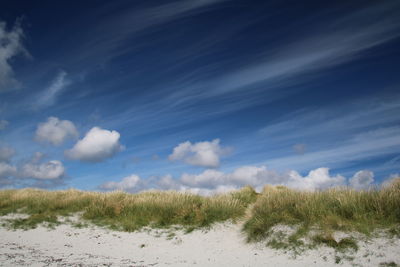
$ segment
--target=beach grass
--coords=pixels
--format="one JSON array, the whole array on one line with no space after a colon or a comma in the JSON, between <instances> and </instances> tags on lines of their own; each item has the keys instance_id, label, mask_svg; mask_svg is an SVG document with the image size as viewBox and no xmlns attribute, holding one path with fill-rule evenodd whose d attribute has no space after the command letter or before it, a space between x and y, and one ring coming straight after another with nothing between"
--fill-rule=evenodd
<instances>
[{"instance_id":1,"label":"beach grass","mask_svg":"<svg viewBox=\"0 0 400 267\"><path fill-rule=\"evenodd\" d=\"M45 222L57 224L57 216L70 216L76 213L81 213L82 218L95 224L108 227L112 229L124 231L134 231L146 226L162 228L174 225L180 225L190 229L209 226L214 223L229 220L235 221L243 216L248 205L256 199L256 193L251 187L246 187L241 190L230 193L207 197L192 194L169 191L159 191L131 194L119 191L106 193L96 192L88 192L75 190L55 191L49 191L34 189L8 190L0 191L0 215L15 213L29 214L27 218L11 220L11 225L15 228L34 228L39 224Z\"/></svg>"},{"instance_id":2,"label":"beach grass","mask_svg":"<svg viewBox=\"0 0 400 267\"><path fill-rule=\"evenodd\" d=\"M29 215L27 217L10 219L9 226L14 228L31 229L42 223L52 226L59 224L59 217L71 216L78 213L86 221L79 226L83 227L91 223L121 231L135 231L143 227L166 228L176 225L183 227L187 232L204 227L208 227L217 222L231 221L243 223L243 230L249 242L268 240L267 245L278 248L302 247L307 236L312 245L326 245L338 250L345 249L357 250L357 242L349 236L338 240L332 234L338 231L343 232L360 233L367 236L379 229L384 229L391 237L400 238L400 177L383 186L361 191L357 191L350 188L335 188L311 192L290 189L282 186L265 186L260 194L248 186L240 190L208 197L173 191L151 191L133 194L120 191L108 192L91 192L75 190L51 191L32 189L6 190L0 191L0 215L20 213ZM287 236L277 235L274 229L282 225L291 227L295 230Z\"/></svg>"},{"instance_id":3,"label":"beach grass","mask_svg":"<svg viewBox=\"0 0 400 267\"><path fill-rule=\"evenodd\" d=\"M244 230L247 235L248 241L259 241L272 236L274 227L281 225L288 225L298 229L287 238L288 242L297 245L300 240L312 232L316 234L311 238L316 243L321 243L333 247L356 247L352 239L344 239L337 242L332 236L332 232L353 232L369 235L378 229L385 229L394 236L399 234L400 216L400 179L398 178L382 188L372 188L368 190L358 191L348 188L333 188L321 191L311 192L294 190L281 186L275 187L266 185L252 207L251 216L244 224Z\"/></svg>"}]
</instances>

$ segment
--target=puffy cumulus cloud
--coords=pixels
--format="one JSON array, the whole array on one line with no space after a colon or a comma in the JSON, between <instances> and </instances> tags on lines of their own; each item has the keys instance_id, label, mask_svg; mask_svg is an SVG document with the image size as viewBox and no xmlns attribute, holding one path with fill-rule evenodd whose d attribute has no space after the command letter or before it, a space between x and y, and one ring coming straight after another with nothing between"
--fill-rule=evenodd
<instances>
[{"instance_id":1,"label":"puffy cumulus cloud","mask_svg":"<svg viewBox=\"0 0 400 267\"><path fill-rule=\"evenodd\" d=\"M0 162L9 162L14 155L15 154L15 150L13 148L7 147L0 147Z\"/></svg>"},{"instance_id":2,"label":"puffy cumulus cloud","mask_svg":"<svg viewBox=\"0 0 400 267\"><path fill-rule=\"evenodd\" d=\"M59 145L63 143L66 139L71 138L78 138L78 132L75 126L71 121L65 120L61 120L55 117L49 117L45 123L39 123L38 127L35 134L35 140L42 142L46 142L50 143L54 145Z\"/></svg>"},{"instance_id":3,"label":"puffy cumulus cloud","mask_svg":"<svg viewBox=\"0 0 400 267\"><path fill-rule=\"evenodd\" d=\"M0 131L6 129L9 123L7 120L1 119L0 122Z\"/></svg>"},{"instance_id":4,"label":"puffy cumulus cloud","mask_svg":"<svg viewBox=\"0 0 400 267\"><path fill-rule=\"evenodd\" d=\"M220 162L220 157L230 152L230 148L222 148L219 143L220 143L220 139L215 139L209 143L209 141L199 142L193 144L188 141L180 144L174 148L172 154L169 155L169 160L174 161L182 161L188 164L196 166L209 167L214 168L219 166Z\"/></svg>"},{"instance_id":5,"label":"puffy cumulus cloud","mask_svg":"<svg viewBox=\"0 0 400 267\"><path fill-rule=\"evenodd\" d=\"M119 182L107 182L100 187L105 190L110 190L119 189L131 192L135 192L152 189L165 190L174 190L194 193L204 195L211 195L217 193L222 193L238 189L247 185L254 187L257 191L261 191L264 185L283 185L295 189L311 191L324 189L335 186L344 186L348 183L344 176L336 175L329 175L329 168L319 168L311 171L305 176L301 176L297 171L290 171L282 173L267 169L265 166L243 166L227 173L211 169L205 170L199 174L182 174L179 178L175 178L170 175L159 177L151 177L146 179L142 179L135 175L131 179L125 178Z\"/></svg>"},{"instance_id":6,"label":"puffy cumulus cloud","mask_svg":"<svg viewBox=\"0 0 400 267\"><path fill-rule=\"evenodd\" d=\"M101 189L108 190L116 190L133 191L135 190L137 186L141 179L140 178L140 177L134 174L124 178L119 182L112 182L114 181L107 182L101 185L100 186Z\"/></svg>"},{"instance_id":7,"label":"puffy cumulus cloud","mask_svg":"<svg viewBox=\"0 0 400 267\"><path fill-rule=\"evenodd\" d=\"M332 176L329 173L329 168L317 168L317 169L310 171L307 176L303 177L296 171L291 171L285 174L286 182L282 184L292 188L304 190L312 190L310 191L321 189L325 189L330 187L341 186L346 186L346 178L340 175Z\"/></svg>"},{"instance_id":8,"label":"puffy cumulus cloud","mask_svg":"<svg viewBox=\"0 0 400 267\"><path fill-rule=\"evenodd\" d=\"M52 160L44 163L34 163L32 162L24 164L21 168L20 172L20 176L26 178L40 179L47 180L58 179L62 178L65 174L65 169L61 161L56 160Z\"/></svg>"},{"instance_id":9,"label":"puffy cumulus cloud","mask_svg":"<svg viewBox=\"0 0 400 267\"><path fill-rule=\"evenodd\" d=\"M230 173L225 173L212 170L205 170L202 174L194 175L183 174L179 180L182 185L192 189L194 188L200 190L204 189L221 191L221 187L230 189L235 188L240 188L244 186L249 185L260 191L263 186L267 184L274 185L284 185L293 188L304 190L313 190L324 189L329 187L345 185L346 179L340 175L330 176L328 168L320 168L310 171L308 175L304 177L295 171L291 171L284 173L279 173L273 170L269 170L264 166L244 166L236 169Z\"/></svg>"},{"instance_id":10,"label":"puffy cumulus cloud","mask_svg":"<svg viewBox=\"0 0 400 267\"><path fill-rule=\"evenodd\" d=\"M349 185L354 188L358 190L364 190L369 188L374 181L374 176L373 172L366 170L356 172L353 177L349 179Z\"/></svg>"},{"instance_id":11,"label":"puffy cumulus cloud","mask_svg":"<svg viewBox=\"0 0 400 267\"><path fill-rule=\"evenodd\" d=\"M11 186L16 185L40 187L51 187L59 185L63 183L63 179L66 174L65 168L61 162L57 160L51 160L43 163L44 154L39 152L34 153L30 159L14 164L10 163L10 159L14 153L14 149L7 148L1 150L7 151L1 155L5 156L0 161L0 187L5 186Z\"/></svg>"},{"instance_id":12,"label":"puffy cumulus cloud","mask_svg":"<svg viewBox=\"0 0 400 267\"><path fill-rule=\"evenodd\" d=\"M124 147L119 143L120 135L117 131L111 131L99 128L100 127L93 127L90 131L86 133L85 137L77 142L72 149L65 151L65 156L71 159L78 160L85 162L100 162L115 155L117 152L121 151Z\"/></svg>"},{"instance_id":13,"label":"puffy cumulus cloud","mask_svg":"<svg viewBox=\"0 0 400 267\"><path fill-rule=\"evenodd\" d=\"M0 21L0 92L12 90L20 86L19 82L15 78L13 69L10 63L11 59L21 53L27 53L22 44L22 40L24 36L23 31L18 21L10 31L7 30L6 23Z\"/></svg>"}]
</instances>

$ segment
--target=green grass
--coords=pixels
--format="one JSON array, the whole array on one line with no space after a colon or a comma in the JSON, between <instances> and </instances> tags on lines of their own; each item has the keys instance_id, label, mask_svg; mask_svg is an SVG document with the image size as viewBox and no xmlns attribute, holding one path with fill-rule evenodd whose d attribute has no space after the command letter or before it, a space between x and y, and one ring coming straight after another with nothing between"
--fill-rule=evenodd
<instances>
[{"instance_id":1,"label":"green grass","mask_svg":"<svg viewBox=\"0 0 400 267\"><path fill-rule=\"evenodd\" d=\"M358 246L356 242L353 238L344 238L338 241L335 240L332 235L330 235L318 234L313 237L313 240L315 244L324 244L330 247L334 248L339 251L345 251L351 249L355 251L359 250L358 249Z\"/></svg>"},{"instance_id":2,"label":"green grass","mask_svg":"<svg viewBox=\"0 0 400 267\"><path fill-rule=\"evenodd\" d=\"M379 264L379 267L398 267L399 265L392 261L393 262L383 262Z\"/></svg>"},{"instance_id":3,"label":"green grass","mask_svg":"<svg viewBox=\"0 0 400 267\"><path fill-rule=\"evenodd\" d=\"M16 219L11 222L12 227L25 229L34 228L39 224L45 222L52 224L58 224L57 217L73 215L78 212L82 212L82 218L95 224L108 227L112 229L126 231L134 231L146 226L164 228L173 225L181 225L189 229L195 229L201 227L207 227L214 223L229 220L236 220L243 217L247 207L255 198L256 193L252 188L246 187L241 190L233 193L208 197L175 192L148 192L136 194L130 194L122 192L99 193L74 190L60 191L46 191L33 189L13 190L0 191L0 214L5 215L11 213L22 213L30 215L27 219Z\"/></svg>"},{"instance_id":4,"label":"green grass","mask_svg":"<svg viewBox=\"0 0 400 267\"><path fill-rule=\"evenodd\" d=\"M271 237L271 229L278 225L287 225L298 228L297 232L289 238L288 243L296 243L302 237L306 236L310 229L316 230L321 234L311 239L316 244L323 244L340 249L346 247L356 249L356 243L350 239L344 239L338 242L334 241L330 234L335 231L356 232L369 235L377 229L387 229L392 236L398 236L400 221L400 179L395 179L392 184L381 189L374 189L366 191L357 191L347 188L336 188L323 191L313 192L297 191L282 187L266 186L263 191L257 198L251 212L251 216L243 226L249 241L258 241Z\"/></svg>"},{"instance_id":5,"label":"green grass","mask_svg":"<svg viewBox=\"0 0 400 267\"><path fill-rule=\"evenodd\" d=\"M245 187L235 192L208 197L170 191L166 192L156 191L131 194L118 191L109 193L87 192L75 190L55 191L47 191L34 189L8 190L0 191L0 215L15 213L29 214L27 218L9 220L8 226L15 228L29 229L46 222L49 227L59 224L59 216L68 216L79 213L85 221L81 223L75 223L75 227L85 227L90 223L122 231L135 231L144 227L169 228L174 225L179 225L187 233L199 228L208 227L217 222L232 221L241 221L249 242L256 241L265 241L271 247L279 249L289 249L322 245L332 247L339 251L350 250L357 250L357 243L351 236L336 241L331 234L337 231L352 233L357 232L368 235L379 229L385 229L390 237L400 238L400 177L389 185L380 189L376 188L366 191L357 191L347 188L336 188L314 192L292 190L282 186L267 186L258 195L252 187ZM290 233L276 232L275 227L286 225L294 230Z\"/></svg>"}]
</instances>

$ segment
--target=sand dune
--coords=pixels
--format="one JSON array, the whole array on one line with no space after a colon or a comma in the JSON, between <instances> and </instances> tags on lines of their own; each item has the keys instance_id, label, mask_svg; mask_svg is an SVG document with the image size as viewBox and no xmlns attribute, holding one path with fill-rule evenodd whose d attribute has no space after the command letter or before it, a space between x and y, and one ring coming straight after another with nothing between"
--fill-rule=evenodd
<instances>
[{"instance_id":1,"label":"sand dune","mask_svg":"<svg viewBox=\"0 0 400 267\"><path fill-rule=\"evenodd\" d=\"M360 242L358 251L354 253L341 254L327 247L307 251L297 256L290 252L279 251L266 247L264 243L247 244L238 224L225 223L216 225L207 231L197 230L187 234L179 230L146 230L132 233L116 232L93 226L86 228L75 228L68 224L64 224L52 229L46 228L42 226L31 230L8 230L4 227L0 227L0 266L166 266L321 266L339 266L334 262L340 260L340 266L378 266L383 263L400 262L400 240L394 239L376 238Z\"/></svg>"}]
</instances>

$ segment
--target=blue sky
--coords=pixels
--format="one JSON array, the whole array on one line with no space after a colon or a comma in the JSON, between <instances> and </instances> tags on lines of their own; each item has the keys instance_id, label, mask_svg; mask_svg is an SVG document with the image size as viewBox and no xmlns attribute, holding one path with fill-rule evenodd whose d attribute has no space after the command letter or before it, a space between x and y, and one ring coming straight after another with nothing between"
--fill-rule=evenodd
<instances>
[{"instance_id":1,"label":"blue sky","mask_svg":"<svg viewBox=\"0 0 400 267\"><path fill-rule=\"evenodd\" d=\"M101 1L73 4L69 1L16 1L3 1L0 15L0 187L7 188L32 186L53 189L72 187L87 190L109 190L120 189L132 192L150 189L188 190L205 194L230 190L249 184L259 189L265 184L283 184L294 188L315 190L333 186L349 185L359 189L378 184L400 173L400 81L398 74L400 55L400 5L397 1L263 1L203 0L151 1Z\"/></svg>"}]
</instances>

